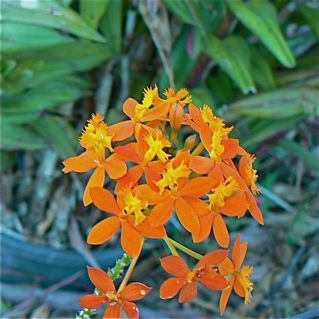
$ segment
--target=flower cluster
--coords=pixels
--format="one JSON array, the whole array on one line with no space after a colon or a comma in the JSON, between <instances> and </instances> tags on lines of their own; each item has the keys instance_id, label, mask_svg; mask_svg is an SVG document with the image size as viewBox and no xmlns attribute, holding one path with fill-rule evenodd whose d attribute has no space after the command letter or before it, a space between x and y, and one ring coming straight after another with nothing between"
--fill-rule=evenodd
<instances>
[{"instance_id":1,"label":"flower cluster","mask_svg":"<svg viewBox=\"0 0 319 319\"><path fill-rule=\"evenodd\" d=\"M215 115L210 107L206 105L200 108L192 103L192 97L185 88L175 92L172 88L164 92L164 98L160 97L157 86L145 89L143 99L141 103L131 98L127 99L122 108L129 119L110 126L106 124L102 115L94 113L80 136L80 144L85 150L81 155L66 159L63 163L65 173L93 171L86 186L83 197L84 205L94 204L98 208L108 214L90 230L87 241L91 245L99 245L106 242L119 230L121 231L121 246L126 253L133 258L132 263L124 278L120 288L116 291L110 278L101 270L89 268L89 276L100 292L98 296L91 295L81 298L81 305L87 308L95 308L108 301L109 305L105 313L105 318L120 317L121 308L128 317L138 317L137 307L131 301L140 299L148 293L150 288L140 283L126 284L143 247L146 238L164 239L172 255L161 259L161 264L164 270L173 276L162 284L159 295L164 299L172 298L180 291L179 302L189 302L197 296L197 281L210 289L222 291L221 295L220 310L223 314L232 289L249 303L253 285L249 278L252 271L251 267L242 265L247 249L247 243L242 243L238 235L234 244L231 260L227 256L230 239L224 216L241 218L248 211L259 224L263 224L263 217L255 197L259 192L256 182L258 176L256 171L252 166L255 158L242 147L237 139L229 137L232 127L227 127L223 120ZM212 234L221 248L202 256L168 237L165 227L175 213L183 228L189 232L194 243L202 242ZM177 249L199 260L192 271L180 256ZM116 182L113 191L104 188L106 177ZM188 136L183 143L182 136Z\"/></svg>"}]
</instances>

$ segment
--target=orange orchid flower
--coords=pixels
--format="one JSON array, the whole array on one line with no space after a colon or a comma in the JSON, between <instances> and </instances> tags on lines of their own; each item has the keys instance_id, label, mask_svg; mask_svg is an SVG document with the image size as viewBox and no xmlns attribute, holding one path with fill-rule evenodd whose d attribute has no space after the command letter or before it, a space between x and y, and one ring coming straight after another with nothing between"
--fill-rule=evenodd
<instances>
[{"instance_id":1,"label":"orange orchid flower","mask_svg":"<svg viewBox=\"0 0 319 319\"><path fill-rule=\"evenodd\" d=\"M197 177L187 181L191 172L188 166L190 155L188 151L178 153L174 159L168 162L165 169L162 173L162 178L156 182L156 188L152 189L149 185L142 185L140 189L145 199L151 204L155 205L150 214L149 221L152 226L159 226L165 224L169 219L175 209L178 218L185 229L192 233L198 233L200 230L199 216L205 207L205 203L199 198L208 192L212 188L214 181L208 177Z\"/></svg>"},{"instance_id":2,"label":"orange orchid flower","mask_svg":"<svg viewBox=\"0 0 319 319\"><path fill-rule=\"evenodd\" d=\"M108 304L104 313L103 318L106 319L129 318L139 318L139 311L134 301L142 299L149 293L152 288L138 282L129 283L122 291L116 291L114 284L112 280L107 273L100 269L91 267L88 267L88 273L91 281L98 290L99 295L93 294L89 294L80 298L80 304L82 308L95 309L105 304ZM121 316L121 310L124 310L126 316Z\"/></svg>"},{"instance_id":3,"label":"orange orchid flower","mask_svg":"<svg viewBox=\"0 0 319 319\"><path fill-rule=\"evenodd\" d=\"M144 237L157 238L161 238L166 236L166 232L163 226L152 227L149 223L147 217L144 213L148 208L148 204L146 200L137 195L138 191L137 189L124 189L119 192L116 200L110 192L103 188L98 187L90 189L90 194L95 206L104 212L108 212L114 215L99 222L92 228L88 236L87 241L89 244L98 245L108 241L116 232L121 227L121 244L124 250L129 256L134 257L140 253L142 246Z\"/></svg>"},{"instance_id":4,"label":"orange orchid flower","mask_svg":"<svg viewBox=\"0 0 319 319\"><path fill-rule=\"evenodd\" d=\"M168 159L171 156L165 152L164 148L170 147L171 143L166 139L161 131L157 129L152 129L146 130L145 128L141 127L137 136L137 143L130 143L115 148L115 153L125 160L137 164L133 167L118 181L116 190L118 190L126 186L133 186L136 184L144 173L148 184L152 184L154 180L160 179L160 172L164 169L164 164ZM155 157L159 160L154 160Z\"/></svg>"},{"instance_id":5,"label":"orange orchid flower","mask_svg":"<svg viewBox=\"0 0 319 319\"><path fill-rule=\"evenodd\" d=\"M254 268L246 265L242 266L247 250L247 243L240 240L240 235L237 235L233 248L232 253L232 258L230 259L227 257L219 266L219 270L224 276L228 277L230 281L230 285L225 289L222 292L220 300L220 311L222 315L226 308L232 290L234 290L236 294L245 299L245 304L250 303L251 299L251 293L253 289L253 284L250 279L249 275L250 276Z\"/></svg>"},{"instance_id":6,"label":"orange orchid flower","mask_svg":"<svg viewBox=\"0 0 319 319\"><path fill-rule=\"evenodd\" d=\"M249 206L249 204L246 199L245 193L241 190L235 178L229 177L219 184L213 189L211 194L208 194L208 201L209 213L200 217L200 234L192 234L194 242L200 242L208 237L212 229L216 240L219 245L224 248L228 248L229 244L229 235L227 227L222 215L231 216L231 217L235 216L240 217L244 215Z\"/></svg>"},{"instance_id":7,"label":"orange orchid flower","mask_svg":"<svg viewBox=\"0 0 319 319\"><path fill-rule=\"evenodd\" d=\"M163 299L173 298L180 290L179 301L180 303L191 302L197 295L197 282L199 282L210 289L217 290L225 289L229 284L223 275L219 274L216 267L224 261L227 255L227 250L217 250L209 253L202 257L200 261L195 266L193 270L190 269L182 258L178 256L168 256L161 259L161 264L163 269L174 277L168 279L164 281L160 288L160 297Z\"/></svg>"}]
</instances>

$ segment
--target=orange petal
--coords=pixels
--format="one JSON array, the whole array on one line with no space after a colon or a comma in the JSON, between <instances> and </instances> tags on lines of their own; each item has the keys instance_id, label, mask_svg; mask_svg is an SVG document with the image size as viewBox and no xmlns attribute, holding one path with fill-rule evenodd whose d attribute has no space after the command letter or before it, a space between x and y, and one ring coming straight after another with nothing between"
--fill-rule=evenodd
<instances>
[{"instance_id":1,"label":"orange petal","mask_svg":"<svg viewBox=\"0 0 319 319\"><path fill-rule=\"evenodd\" d=\"M119 228L120 226L120 222L118 217L116 216L112 216L114 217L107 218L101 221L94 226L90 231L88 236L87 241L88 244L97 245L101 244L109 240L115 233Z\"/></svg>"},{"instance_id":2,"label":"orange petal","mask_svg":"<svg viewBox=\"0 0 319 319\"><path fill-rule=\"evenodd\" d=\"M107 273L100 269L99 268L87 267L88 271L88 274L91 281L97 289L104 293L109 292L115 292L115 289L114 284L112 280L108 275Z\"/></svg>"},{"instance_id":3,"label":"orange petal","mask_svg":"<svg viewBox=\"0 0 319 319\"><path fill-rule=\"evenodd\" d=\"M213 232L216 240L219 245L224 248L228 248L229 244L229 235L227 227L224 220L220 214L216 214L213 221Z\"/></svg>"},{"instance_id":4,"label":"orange petal","mask_svg":"<svg viewBox=\"0 0 319 319\"><path fill-rule=\"evenodd\" d=\"M142 247L142 236L130 225L128 221L124 220L122 224L121 245L124 250L129 256L133 257L137 256L140 252Z\"/></svg>"},{"instance_id":5,"label":"orange petal","mask_svg":"<svg viewBox=\"0 0 319 319\"><path fill-rule=\"evenodd\" d=\"M135 303L124 300L121 300L122 306L126 314L127 318L132 319L138 319L139 317L139 311Z\"/></svg>"},{"instance_id":6,"label":"orange petal","mask_svg":"<svg viewBox=\"0 0 319 319\"><path fill-rule=\"evenodd\" d=\"M183 280L182 278L177 278L173 277L175 278L170 278L164 281L161 286L160 289L160 298L165 299L169 299L174 297L179 292L183 285L185 285L186 281L186 279Z\"/></svg>"},{"instance_id":7,"label":"orange petal","mask_svg":"<svg viewBox=\"0 0 319 319\"><path fill-rule=\"evenodd\" d=\"M212 190L215 184L215 182L212 178L208 177L198 177L191 180L185 185L181 191L181 195L184 196L200 197L205 194Z\"/></svg>"},{"instance_id":8,"label":"orange petal","mask_svg":"<svg viewBox=\"0 0 319 319\"><path fill-rule=\"evenodd\" d=\"M131 98L129 98L124 102L123 107L123 111L129 118L133 119L134 117L134 112L135 108L138 103L135 99Z\"/></svg>"},{"instance_id":9,"label":"orange petal","mask_svg":"<svg viewBox=\"0 0 319 319\"><path fill-rule=\"evenodd\" d=\"M200 137L203 144L206 150L209 151L211 150L211 146L212 132L207 124L205 123L201 128L200 133Z\"/></svg>"},{"instance_id":10,"label":"orange petal","mask_svg":"<svg viewBox=\"0 0 319 319\"><path fill-rule=\"evenodd\" d=\"M133 301L142 299L150 292L152 288L145 285L145 284L137 282L133 282L133 283L128 284L123 291L121 291L120 295L122 296L120 297L128 301Z\"/></svg>"},{"instance_id":11,"label":"orange petal","mask_svg":"<svg viewBox=\"0 0 319 319\"><path fill-rule=\"evenodd\" d=\"M115 141L121 141L127 138L132 136L134 132L134 126L131 120L126 120L128 121L123 121L116 124L112 125L108 127L111 134L112 136L113 134L112 140Z\"/></svg>"},{"instance_id":12,"label":"orange petal","mask_svg":"<svg viewBox=\"0 0 319 319\"><path fill-rule=\"evenodd\" d=\"M202 273L200 278L198 278L198 282L199 281L204 285L210 289L217 290L222 290L226 288L229 284L228 280L222 275L216 272L216 270L210 268L206 268L204 272Z\"/></svg>"},{"instance_id":13,"label":"orange petal","mask_svg":"<svg viewBox=\"0 0 319 319\"><path fill-rule=\"evenodd\" d=\"M118 303L112 304L114 303L110 304L109 304L106 309L103 316L103 319L119 319L120 317L120 305Z\"/></svg>"},{"instance_id":14,"label":"orange petal","mask_svg":"<svg viewBox=\"0 0 319 319\"><path fill-rule=\"evenodd\" d=\"M176 103L172 105L169 112L169 121L171 126L174 130L178 130L181 126L183 118L184 112L184 111L180 103Z\"/></svg>"},{"instance_id":15,"label":"orange petal","mask_svg":"<svg viewBox=\"0 0 319 319\"><path fill-rule=\"evenodd\" d=\"M243 287L240 283L239 280L235 279L234 284L234 290L238 296L243 297L245 297L245 291Z\"/></svg>"},{"instance_id":16,"label":"orange petal","mask_svg":"<svg viewBox=\"0 0 319 319\"><path fill-rule=\"evenodd\" d=\"M200 232L197 234L192 234L192 238L195 243L198 243L204 240L209 236L211 231L213 218L213 214L210 213L203 216L199 217L200 225Z\"/></svg>"},{"instance_id":17,"label":"orange petal","mask_svg":"<svg viewBox=\"0 0 319 319\"><path fill-rule=\"evenodd\" d=\"M65 166L63 170L64 173L68 173L74 171L74 172L78 172L80 173L85 172L97 166L97 164L89 158L86 156L74 156L76 157L71 157L62 162L64 166Z\"/></svg>"},{"instance_id":18,"label":"orange petal","mask_svg":"<svg viewBox=\"0 0 319 319\"><path fill-rule=\"evenodd\" d=\"M245 192L241 191L235 194L231 197L227 198L224 205L220 210L224 215L229 216L236 216L240 217L244 215L247 210L249 206L249 202L246 200L246 196Z\"/></svg>"},{"instance_id":19,"label":"orange petal","mask_svg":"<svg viewBox=\"0 0 319 319\"><path fill-rule=\"evenodd\" d=\"M201 126L204 125L203 119L202 118L201 113L198 107L191 103L188 107L190 116L191 118L195 123L192 125L191 126L195 131L199 132Z\"/></svg>"},{"instance_id":20,"label":"orange petal","mask_svg":"<svg viewBox=\"0 0 319 319\"><path fill-rule=\"evenodd\" d=\"M195 269L202 268L200 267L207 266L215 266L220 264L224 261L227 256L228 252L227 250L219 249L208 253L202 257L200 261L196 264Z\"/></svg>"},{"instance_id":21,"label":"orange petal","mask_svg":"<svg viewBox=\"0 0 319 319\"><path fill-rule=\"evenodd\" d=\"M190 269L182 258L178 256L169 256L165 257L160 259L160 260L162 268L168 273L176 277L186 277Z\"/></svg>"},{"instance_id":22,"label":"orange petal","mask_svg":"<svg viewBox=\"0 0 319 319\"><path fill-rule=\"evenodd\" d=\"M107 172L111 179L117 179L125 175L127 171L127 167L126 166L125 161L121 160L119 156L117 154L113 154L105 161L103 165L105 169L106 173Z\"/></svg>"},{"instance_id":23,"label":"orange petal","mask_svg":"<svg viewBox=\"0 0 319 319\"><path fill-rule=\"evenodd\" d=\"M139 165L137 165L128 170L128 171L125 175L118 180L116 187L116 191L117 193L123 188L128 187L132 187L137 184L143 173L143 170L141 166Z\"/></svg>"},{"instance_id":24,"label":"orange petal","mask_svg":"<svg viewBox=\"0 0 319 319\"><path fill-rule=\"evenodd\" d=\"M198 198L190 197L183 196L186 201L191 205L196 212L199 217L206 215L211 214L211 212L207 203L204 201Z\"/></svg>"},{"instance_id":25,"label":"orange petal","mask_svg":"<svg viewBox=\"0 0 319 319\"><path fill-rule=\"evenodd\" d=\"M199 217L198 217L196 212L193 208L184 198L180 197L175 201L175 208L177 216L184 228L190 232L195 234L200 232L200 226Z\"/></svg>"},{"instance_id":26,"label":"orange petal","mask_svg":"<svg viewBox=\"0 0 319 319\"><path fill-rule=\"evenodd\" d=\"M150 133L142 126L139 131L138 133L137 140L137 147L138 153L140 157L140 158L144 159L145 154L147 151L149 147L145 140L146 136ZM153 131L153 129L150 130Z\"/></svg>"},{"instance_id":27,"label":"orange petal","mask_svg":"<svg viewBox=\"0 0 319 319\"><path fill-rule=\"evenodd\" d=\"M151 204L156 204L161 202L166 199L166 198L160 195L159 194L159 193L151 189L148 185L144 184L136 187L136 193L142 198L148 201L150 205Z\"/></svg>"},{"instance_id":28,"label":"orange petal","mask_svg":"<svg viewBox=\"0 0 319 319\"><path fill-rule=\"evenodd\" d=\"M256 199L250 190L246 192L248 202L250 203L249 210L251 214L254 218L259 224L264 225L264 222L262 213L258 205L257 204Z\"/></svg>"},{"instance_id":29,"label":"orange petal","mask_svg":"<svg viewBox=\"0 0 319 319\"><path fill-rule=\"evenodd\" d=\"M232 252L232 258L234 265L235 269L237 269L238 270L241 266L246 255L247 249L247 242L241 242L240 239L240 235L238 234L235 240Z\"/></svg>"},{"instance_id":30,"label":"orange petal","mask_svg":"<svg viewBox=\"0 0 319 319\"><path fill-rule=\"evenodd\" d=\"M220 273L226 276L231 274L233 273L235 269L234 270L234 265L232 261L227 257L222 263L218 266Z\"/></svg>"},{"instance_id":31,"label":"orange petal","mask_svg":"<svg viewBox=\"0 0 319 319\"><path fill-rule=\"evenodd\" d=\"M228 139L224 139L222 142L223 147L224 145L224 151L222 155L222 159L229 159L233 158L238 154L240 153L239 144L239 140L237 139L230 138Z\"/></svg>"},{"instance_id":32,"label":"orange petal","mask_svg":"<svg viewBox=\"0 0 319 319\"><path fill-rule=\"evenodd\" d=\"M106 301L105 297L96 295L94 294L88 294L90 295L86 295L80 298L79 302L82 308L95 309L99 307L105 303Z\"/></svg>"},{"instance_id":33,"label":"orange petal","mask_svg":"<svg viewBox=\"0 0 319 319\"><path fill-rule=\"evenodd\" d=\"M196 281L192 281L191 283L186 283L182 288L179 297L179 302L182 303L190 302L197 297L197 285Z\"/></svg>"},{"instance_id":34,"label":"orange petal","mask_svg":"<svg viewBox=\"0 0 319 319\"><path fill-rule=\"evenodd\" d=\"M124 159L135 163L139 163L141 160L137 152L137 144L135 143L130 143L128 144L116 147L114 150L114 152Z\"/></svg>"},{"instance_id":35,"label":"orange petal","mask_svg":"<svg viewBox=\"0 0 319 319\"><path fill-rule=\"evenodd\" d=\"M85 206L89 205L93 201L90 195L90 188L95 187L101 187L104 185L105 179L105 175L104 168L102 167L97 167L91 176L88 182L84 191L83 198L83 202Z\"/></svg>"},{"instance_id":36,"label":"orange petal","mask_svg":"<svg viewBox=\"0 0 319 319\"><path fill-rule=\"evenodd\" d=\"M214 166L215 165L213 161L209 158L208 158L201 156L193 156L190 161L190 168L194 171L199 174L207 174Z\"/></svg>"},{"instance_id":37,"label":"orange petal","mask_svg":"<svg viewBox=\"0 0 319 319\"><path fill-rule=\"evenodd\" d=\"M117 215L120 214L120 209L115 199L111 193L111 192L101 187L95 187L90 189L90 194L93 202L96 207L103 211L112 213Z\"/></svg>"},{"instance_id":38,"label":"orange petal","mask_svg":"<svg viewBox=\"0 0 319 319\"><path fill-rule=\"evenodd\" d=\"M167 114L169 109L169 104L167 105L161 105L148 110L145 114L142 119L144 121L154 121L152 120L160 119L166 117Z\"/></svg>"},{"instance_id":39,"label":"orange petal","mask_svg":"<svg viewBox=\"0 0 319 319\"><path fill-rule=\"evenodd\" d=\"M229 298L232 291L234 279L232 279L230 283L230 287L222 291L220 299L219 310L220 308L220 313L223 314L225 310L228 303Z\"/></svg>"},{"instance_id":40,"label":"orange petal","mask_svg":"<svg viewBox=\"0 0 319 319\"><path fill-rule=\"evenodd\" d=\"M151 214L148 219L148 220L153 227L161 226L167 222L171 216L173 211L174 200L170 199L158 204L152 209Z\"/></svg>"},{"instance_id":41,"label":"orange petal","mask_svg":"<svg viewBox=\"0 0 319 319\"><path fill-rule=\"evenodd\" d=\"M166 231L164 226L152 227L147 219L144 222L136 226L136 229L144 236L148 238L162 238L166 236Z\"/></svg>"}]
</instances>

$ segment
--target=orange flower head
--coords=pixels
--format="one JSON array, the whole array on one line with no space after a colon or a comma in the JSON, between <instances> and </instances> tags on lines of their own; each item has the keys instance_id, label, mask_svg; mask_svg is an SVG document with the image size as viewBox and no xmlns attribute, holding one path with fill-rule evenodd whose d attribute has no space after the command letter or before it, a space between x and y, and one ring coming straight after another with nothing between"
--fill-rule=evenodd
<instances>
[{"instance_id":1,"label":"orange flower head","mask_svg":"<svg viewBox=\"0 0 319 319\"><path fill-rule=\"evenodd\" d=\"M102 152L106 148L113 152L113 149L111 145L112 137L108 127L104 121L104 117L100 114L92 114L92 118L88 122L88 123L84 129L80 138L80 144L85 148L89 150L93 150L98 153Z\"/></svg>"},{"instance_id":2,"label":"orange flower head","mask_svg":"<svg viewBox=\"0 0 319 319\"><path fill-rule=\"evenodd\" d=\"M219 208L223 207L225 203L225 200L233 195L238 191L240 190L239 185L236 180L232 177L228 177L224 182L219 185L214 189L212 194L208 195L209 201L209 206L212 211L214 211Z\"/></svg>"},{"instance_id":3,"label":"orange flower head","mask_svg":"<svg viewBox=\"0 0 319 319\"><path fill-rule=\"evenodd\" d=\"M258 177L257 170L253 169L253 167L252 166L256 159L254 155L249 154L242 156L242 157L239 164L239 171L242 177L246 183L253 193L255 195L259 194L261 192L256 184Z\"/></svg>"},{"instance_id":4,"label":"orange flower head","mask_svg":"<svg viewBox=\"0 0 319 319\"><path fill-rule=\"evenodd\" d=\"M188 90L184 88L181 89L177 92L175 92L175 90L171 88L168 88L164 93L167 99L166 102L167 102L171 105L178 102L183 106L186 104L187 104L191 103L192 99L191 95L190 95Z\"/></svg>"},{"instance_id":5,"label":"orange flower head","mask_svg":"<svg viewBox=\"0 0 319 319\"><path fill-rule=\"evenodd\" d=\"M95 309L106 303L108 304L104 313L103 318L108 319L123 318L121 315L121 310L123 310L125 314L125 318L139 318L139 312L137 306L132 301L143 299L150 292L151 288L141 283L136 282L128 284L125 288L120 291L116 291L114 284L112 280L107 273L100 269L91 267L88 267L88 272L90 279L97 289L98 294L92 294L86 295L80 298L80 304L82 308Z\"/></svg>"},{"instance_id":6,"label":"orange flower head","mask_svg":"<svg viewBox=\"0 0 319 319\"><path fill-rule=\"evenodd\" d=\"M134 120L135 122L139 122L142 118L147 110L153 105L154 101L155 98L158 97L158 89L156 85L152 90L151 86L150 88L145 88L144 91L144 96L142 102L142 104L137 104L134 111Z\"/></svg>"},{"instance_id":7,"label":"orange flower head","mask_svg":"<svg viewBox=\"0 0 319 319\"><path fill-rule=\"evenodd\" d=\"M124 189L120 191L118 195L121 202L123 202L123 210L122 212L124 216L126 216L133 215L135 219L135 225L137 225L141 223L145 220L146 216L144 215L144 211L147 207L148 206L148 202L147 201L140 198L140 197L136 196L135 192L128 188L124 188Z\"/></svg>"},{"instance_id":8,"label":"orange flower head","mask_svg":"<svg viewBox=\"0 0 319 319\"><path fill-rule=\"evenodd\" d=\"M163 148L172 146L171 145L171 144L168 140L164 138L163 134L159 130L155 130L145 136L145 141L149 147L144 156L144 161L149 162L153 160L156 155L161 162L166 162L168 159L170 155L166 153L163 150Z\"/></svg>"},{"instance_id":9,"label":"orange flower head","mask_svg":"<svg viewBox=\"0 0 319 319\"><path fill-rule=\"evenodd\" d=\"M214 130L218 128L223 128L225 125L222 119L215 116L212 111L211 107L205 104L202 109L200 109L201 116L204 122L208 124L210 128Z\"/></svg>"},{"instance_id":10,"label":"orange flower head","mask_svg":"<svg viewBox=\"0 0 319 319\"><path fill-rule=\"evenodd\" d=\"M159 188L160 189L160 193L163 193L165 188L167 188L171 191L176 191L178 188L178 183L177 183L180 178L188 178L190 174L190 170L187 166L182 163L174 169L173 165L173 161L170 161L167 166L166 169L162 175L162 179L159 180L156 184Z\"/></svg>"}]
</instances>

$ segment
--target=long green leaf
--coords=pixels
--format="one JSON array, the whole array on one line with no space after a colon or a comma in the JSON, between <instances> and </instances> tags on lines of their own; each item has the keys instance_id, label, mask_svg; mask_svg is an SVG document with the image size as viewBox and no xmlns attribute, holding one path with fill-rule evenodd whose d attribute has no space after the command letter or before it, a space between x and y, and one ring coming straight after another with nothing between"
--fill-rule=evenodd
<instances>
[{"instance_id":1,"label":"long green leaf","mask_svg":"<svg viewBox=\"0 0 319 319\"><path fill-rule=\"evenodd\" d=\"M50 1L34 1L31 6L24 1L11 0L2 2L2 15L1 19L8 22L25 23L24 26L33 25L44 26L58 29L61 31L70 33L80 37L101 42L105 42L105 39L93 29L89 27L77 13L71 9L63 6L56 2ZM37 33L33 33L33 37L37 37Z\"/></svg>"},{"instance_id":2,"label":"long green leaf","mask_svg":"<svg viewBox=\"0 0 319 319\"><path fill-rule=\"evenodd\" d=\"M279 26L274 6L266 0L262 0L252 1L248 3L245 3L241 0L228 0L227 3L229 7L232 11L244 25L260 38L263 43L282 64L287 67L291 67L295 66L295 59L283 36Z\"/></svg>"},{"instance_id":3,"label":"long green leaf","mask_svg":"<svg viewBox=\"0 0 319 319\"><path fill-rule=\"evenodd\" d=\"M212 35L208 38L208 41L206 47L207 52L209 56L215 60L218 64L233 80L242 91L245 94L256 91L250 68L250 53L249 48L242 38L238 38L240 37L231 36L222 41Z\"/></svg>"},{"instance_id":4,"label":"long green leaf","mask_svg":"<svg viewBox=\"0 0 319 319\"><path fill-rule=\"evenodd\" d=\"M105 11L106 8L109 2L109 0L80 0L80 12L82 17L87 24L94 29L97 29L98 24Z\"/></svg>"}]
</instances>

